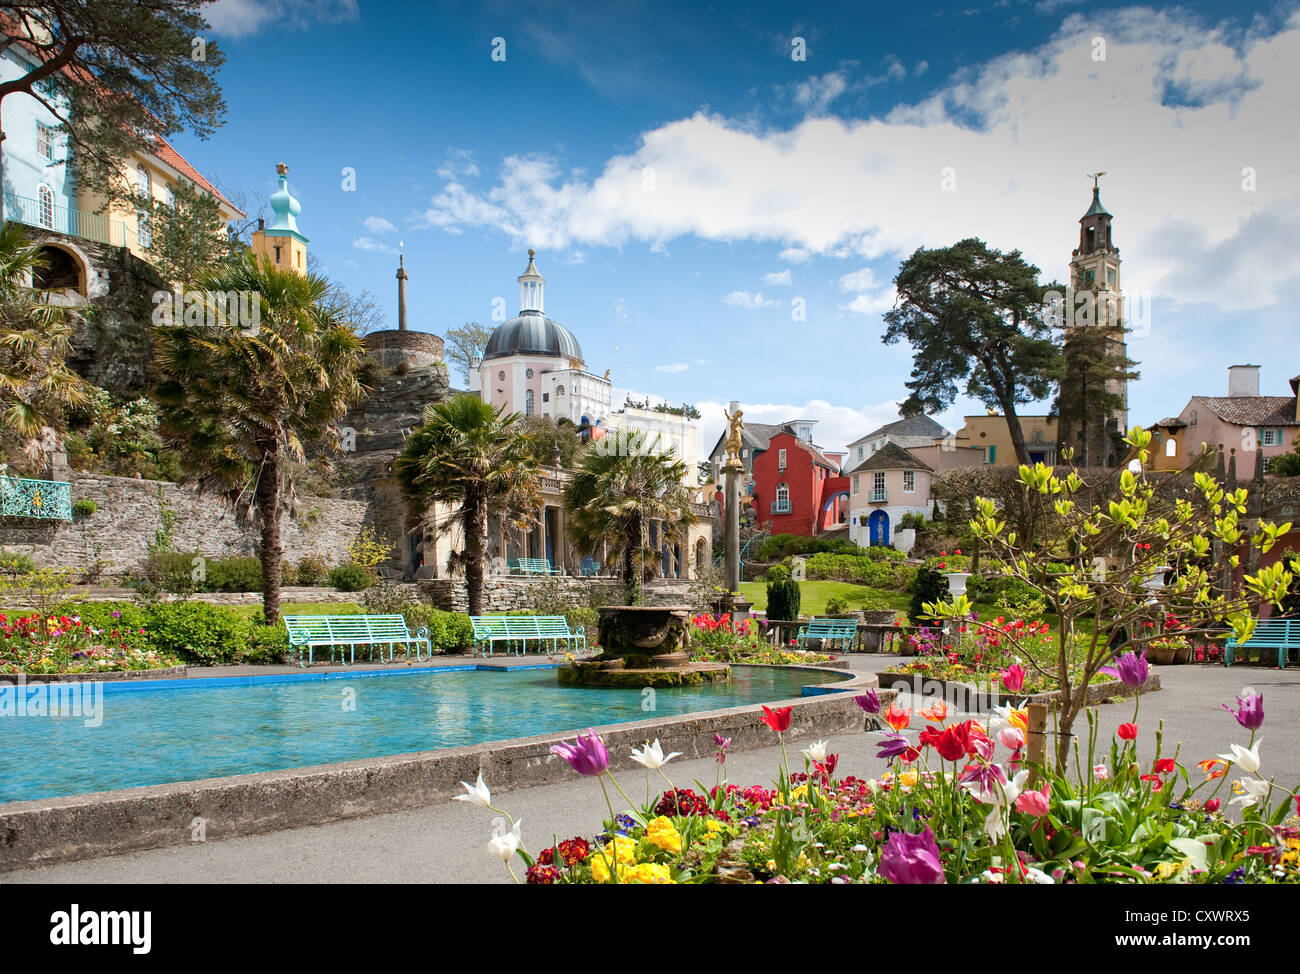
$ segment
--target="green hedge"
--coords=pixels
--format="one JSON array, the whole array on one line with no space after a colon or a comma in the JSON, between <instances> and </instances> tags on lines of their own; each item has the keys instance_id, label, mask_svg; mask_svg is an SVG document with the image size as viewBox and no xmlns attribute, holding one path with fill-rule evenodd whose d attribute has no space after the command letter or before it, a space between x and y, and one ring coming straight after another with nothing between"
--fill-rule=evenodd
<instances>
[{"instance_id":1,"label":"green hedge","mask_svg":"<svg viewBox=\"0 0 1300 974\"><path fill-rule=\"evenodd\" d=\"M878 588L902 590L907 585L907 580L897 566L867 554L860 553L855 555L828 553L817 553L808 558L805 566L807 578L815 580L835 580L861 583Z\"/></svg>"},{"instance_id":2,"label":"green hedge","mask_svg":"<svg viewBox=\"0 0 1300 974\"><path fill-rule=\"evenodd\" d=\"M764 540L758 547L754 557L757 561L767 562L781 560L794 555L804 555L822 552L838 552L849 553L862 551L857 545L845 539L824 539L792 534L776 534Z\"/></svg>"}]
</instances>

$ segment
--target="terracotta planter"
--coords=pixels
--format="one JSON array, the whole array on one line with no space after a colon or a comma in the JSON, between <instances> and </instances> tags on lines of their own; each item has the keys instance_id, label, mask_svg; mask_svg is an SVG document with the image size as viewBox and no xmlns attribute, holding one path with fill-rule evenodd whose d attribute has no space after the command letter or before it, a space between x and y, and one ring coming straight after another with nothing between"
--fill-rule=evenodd
<instances>
[{"instance_id":1,"label":"terracotta planter","mask_svg":"<svg viewBox=\"0 0 1300 974\"><path fill-rule=\"evenodd\" d=\"M1147 659L1149 663L1156 665L1172 665L1175 661L1176 650L1172 648L1155 648L1149 647L1147 650Z\"/></svg>"},{"instance_id":2,"label":"terracotta planter","mask_svg":"<svg viewBox=\"0 0 1300 974\"><path fill-rule=\"evenodd\" d=\"M1174 656L1173 664L1185 664L1190 662L1192 654L1192 648L1189 644L1188 646L1177 649Z\"/></svg>"}]
</instances>

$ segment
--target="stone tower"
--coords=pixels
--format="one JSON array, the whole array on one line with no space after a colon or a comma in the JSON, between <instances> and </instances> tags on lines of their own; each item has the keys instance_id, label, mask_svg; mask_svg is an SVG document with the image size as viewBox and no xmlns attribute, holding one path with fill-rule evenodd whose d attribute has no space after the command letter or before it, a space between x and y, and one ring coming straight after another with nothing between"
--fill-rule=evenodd
<instances>
[{"instance_id":1,"label":"stone tower","mask_svg":"<svg viewBox=\"0 0 1300 974\"><path fill-rule=\"evenodd\" d=\"M277 269L290 270L303 275L307 273L307 238L299 231L296 220L302 205L287 189L288 166L280 162L276 167L279 184L278 190L270 198L270 204L274 215L271 227L264 227L259 220L259 229L253 233L251 240L251 250L256 257L269 259Z\"/></svg>"},{"instance_id":2,"label":"stone tower","mask_svg":"<svg viewBox=\"0 0 1300 974\"><path fill-rule=\"evenodd\" d=\"M1080 219L1079 247L1073 251L1070 267L1070 284L1074 293L1068 297L1063 340L1068 373L1062 381L1059 434L1061 447L1074 449L1074 462L1082 466L1117 466L1125 451L1121 438L1128 428L1128 363L1120 275L1120 254L1112 239L1112 216L1100 202L1098 179L1104 173L1096 173L1090 207ZM1089 385L1082 375L1094 375L1099 358L1112 359L1114 376Z\"/></svg>"}]
</instances>

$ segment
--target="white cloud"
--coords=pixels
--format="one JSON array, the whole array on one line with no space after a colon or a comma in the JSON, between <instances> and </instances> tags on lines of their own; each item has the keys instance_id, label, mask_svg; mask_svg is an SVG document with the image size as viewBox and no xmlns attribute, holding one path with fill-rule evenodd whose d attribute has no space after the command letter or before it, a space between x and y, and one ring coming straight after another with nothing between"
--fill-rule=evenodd
<instances>
[{"instance_id":1,"label":"white cloud","mask_svg":"<svg viewBox=\"0 0 1300 974\"><path fill-rule=\"evenodd\" d=\"M452 147L446 151L444 161L437 170L437 175L444 180L453 181L476 178L480 175L480 170L474 159L474 154L472 150Z\"/></svg>"},{"instance_id":2,"label":"white cloud","mask_svg":"<svg viewBox=\"0 0 1300 974\"><path fill-rule=\"evenodd\" d=\"M874 294L868 293L858 294L845 308L851 312L865 315L880 314L893 308L896 302L897 296L896 290L891 286Z\"/></svg>"},{"instance_id":3,"label":"white cloud","mask_svg":"<svg viewBox=\"0 0 1300 974\"><path fill-rule=\"evenodd\" d=\"M376 252L396 255L399 251L391 246L375 240L368 236L363 236L353 240L353 245L356 249L369 252Z\"/></svg>"},{"instance_id":4,"label":"white cloud","mask_svg":"<svg viewBox=\"0 0 1300 974\"><path fill-rule=\"evenodd\" d=\"M1186 302L1207 301L1229 310L1267 305L1300 276L1293 246L1253 248L1248 235L1261 226L1294 241L1300 234L1300 157L1277 127L1294 112L1294 65L1300 61L1300 12L1277 34L1232 37L1189 14L1134 9L1106 12L1107 62L1092 62L1090 41L1099 29L1081 15L1071 15L1052 39L1033 51L1011 53L964 73L930 98L869 120L808 117L790 129L766 129L704 111L645 132L634 152L611 157L595 176L564 170L555 159L536 155L508 157L495 185L479 193L450 181L423 214L427 226L486 226L542 247L617 246L636 239L661 248L678 235L720 241L771 241L789 263L814 254L898 259L918 246L942 246L973 234L1002 249L1020 249L1051 278L1062 278L1089 195L1083 171L1106 168L1102 198L1115 217L1115 240L1123 252L1125 289ZM1221 267L1222 261L1251 271L1235 277L1186 270ZM1248 165L1258 173L1257 191L1243 192L1239 173ZM956 192L941 189L944 167L955 169ZM656 191L645 191L640 173L655 166Z\"/></svg>"},{"instance_id":5,"label":"white cloud","mask_svg":"<svg viewBox=\"0 0 1300 974\"><path fill-rule=\"evenodd\" d=\"M763 279L764 283L770 286L792 286L792 272L788 269L777 272L771 272L764 274Z\"/></svg>"},{"instance_id":6,"label":"white cloud","mask_svg":"<svg viewBox=\"0 0 1300 974\"><path fill-rule=\"evenodd\" d=\"M768 307L779 306L780 302L774 299L765 299L761 292L755 293L738 290L730 293L722 298L725 304L752 310Z\"/></svg>"},{"instance_id":7,"label":"white cloud","mask_svg":"<svg viewBox=\"0 0 1300 974\"><path fill-rule=\"evenodd\" d=\"M780 260L792 263L800 264L805 263L810 260L813 256L811 252L802 248L786 248L778 255Z\"/></svg>"},{"instance_id":8,"label":"white cloud","mask_svg":"<svg viewBox=\"0 0 1300 974\"><path fill-rule=\"evenodd\" d=\"M839 286L841 291L863 291L872 289L876 284L874 272L867 266L858 271L845 274L839 279Z\"/></svg>"},{"instance_id":9,"label":"white cloud","mask_svg":"<svg viewBox=\"0 0 1300 974\"><path fill-rule=\"evenodd\" d=\"M689 365L685 363L673 363L655 366L654 371L665 373L679 373L688 370Z\"/></svg>"},{"instance_id":10,"label":"white cloud","mask_svg":"<svg viewBox=\"0 0 1300 974\"><path fill-rule=\"evenodd\" d=\"M356 0L217 0L201 11L215 33L234 38L238 38L255 34L264 27L273 24L283 24L298 29L305 29L317 23L334 24L358 20L359 12Z\"/></svg>"},{"instance_id":11,"label":"white cloud","mask_svg":"<svg viewBox=\"0 0 1300 974\"><path fill-rule=\"evenodd\" d=\"M395 232L396 228L391 222L384 218L375 216L371 216L363 219L361 222L370 233L378 234Z\"/></svg>"},{"instance_id":12,"label":"white cloud","mask_svg":"<svg viewBox=\"0 0 1300 974\"><path fill-rule=\"evenodd\" d=\"M822 114L832 101L846 90L847 83L844 71L832 71L819 76L815 76L797 84L793 95L795 103L802 109L811 114Z\"/></svg>"}]
</instances>

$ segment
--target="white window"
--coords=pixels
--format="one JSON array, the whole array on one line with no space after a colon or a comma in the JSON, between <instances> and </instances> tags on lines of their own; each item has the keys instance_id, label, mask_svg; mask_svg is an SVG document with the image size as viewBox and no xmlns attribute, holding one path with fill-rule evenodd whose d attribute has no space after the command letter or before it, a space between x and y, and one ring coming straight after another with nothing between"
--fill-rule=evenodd
<instances>
[{"instance_id":1,"label":"white window","mask_svg":"<svg viewBox=\"0 0 1300 974\"><path fill-rule=\"evenodd\" d=\"M811 427L807 426L801 426L799 432L800 438L806 440L811 440Z\"/></svg>"},{"instance_id":2,"label":"white window","mask_svg":"<svg viewBox=\"0 0 1300 974\"><path fill-rule=\"evenodd\" d=\"M1165 453L1166 457L1175 457L1177 454L1177 445L1176 441L1171 437L1167 439L1165 446Z\"/></svg>"},{"instance_id":3,"label":"white window","mask_svg":"<svg viewBox=\"0 0 1300 974\"><path fill-rule=\"evenodd\" d=\"M857 459L860 460L864 459L864 454L865 448L862 444L857 447Z\"/></svg>"},{"instance_id":4,"label":"white window","mask_svg":"<svg viewBox=\"0 0 1300 974\"><path fill-rule=\"evenodd\" d=\"M534 399L534 391L530 389L526 390L525 399L525 414L530 416L534 414L535 410Z\"/></svg>"},{"instance_id":5,"label":"white window","mask_svg":"<svg viewBox=\"0 0 1300 974\"><path fill-rule=\"evenodd\" d=\"M915 471L906 469L903 473L903 491L910 493L915 492Z\"/></svg>"},{"instance_id":6,"label":"white window","mask_svg":"<svg viewBox=\"0 0 1300 974\"><path fill-rule=\"evenodd\" d=\"M878 471L873 473L873 493L882 494L886 491L886 475L884 471Z\"/></svg>"},{"instance_id":7,"label":"white window","mask_svg":"<svg viewBox=\"0 0 1300 974\"><path fill-rule=\"evenodd\" d=\"M787 450L783 448L778 450L778 464L780 469L784 470L787 465Z\"/></svg>"},{"instance_id":8,"label":"white window","mask_svg":"<svg viewBox=\"0 0 1300 974\"><path fill-rule=\"evenodd\" d=\"M49 161L53 161L54 156L53 143L53 129L37 121L36 126L36 150L38 156Z\"/></svg>"},{"instance_id":9,"label":"white window","mask_svg":"<svg viewBox=\"0 0 1300 974\"><path fill-rule=\"evenodd\" d=\"M138 166L136 175L137 193L143 204L137 215L138 221L138 238L141 246L147 248L151 246L152 236L149 210L145 208L152 199L150 175L143 166Z\"/></svg>"},{"instance_id":10,"label":"white window","mask_svg":"<svg viewBox=\"0 0 1300 974\"><path fill-rule=\"evenodd\" d=\"M172 187L169 185L164 188L166 206L174 208L176 204L176 199L174 191Z\"/></svg>"},{"instance_id":11,"label":"white window","mask_svg":"<svg viewBox=\"0 0 1300 974\"><path fill-rule=\"evenodd\" d=\"M1261 429L1259 432L1259 441L1261 446L1273 446L1278 445L1282 442L1280 429Z\"/></svg>"},{"instance_id":12,"label":"white window","mask_svg":"<svg viewBox=\"0 0 1300 974\"><path fill-rule=\"evenodd\" d=\"M859 494L859 475L854 475L852 479L852 494L855 495Z\"/></svg>"},{"instance_id":13,"label":"white window","mask_svg":"<svg viewBox=\"0 0 1300 974\"><path fill-rule=\"evenodd\" d=\"M42 185L38 187L39 219L40 225L52 229L54 225L54 199L53 194L49 187Z\"/></svg>"}]
</instances>

